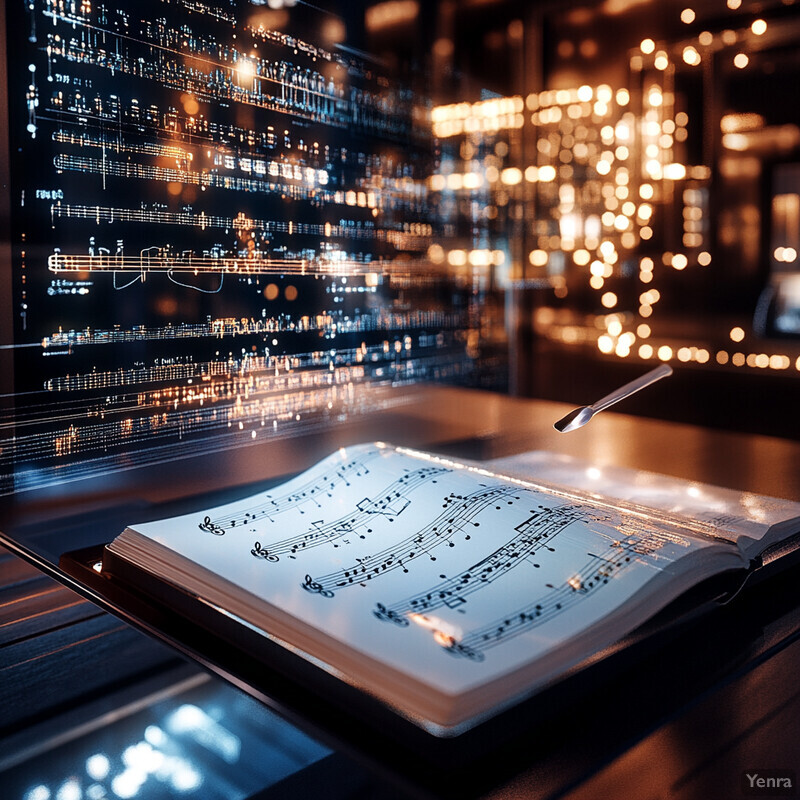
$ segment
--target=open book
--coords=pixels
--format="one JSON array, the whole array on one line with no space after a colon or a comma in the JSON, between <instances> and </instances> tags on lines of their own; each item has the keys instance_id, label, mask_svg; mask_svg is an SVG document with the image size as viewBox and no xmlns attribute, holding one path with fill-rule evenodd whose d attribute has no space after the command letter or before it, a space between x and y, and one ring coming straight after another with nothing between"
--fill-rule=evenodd
<instances>
[{"instance_id":1,"label":"open book","mask_svg":"<svg viewBox=\"0 0 800 800\"><path fill-rule=\"evenodd\" d=\"M378 443L342 449L288 482L235 503L179 517L130 526L106 548L102 571L133 584L144 574L166 604L179 592L207 610L206 619L239 623L284 646L438 736L459 733L547 685L619 640L695 584L730 570L742 570L800 530L800 503L748 495L641 473L613 473L604 493L598 470L537 453L480 466ZM562 487L539 479L550 472L574 485Z\"/></svg>"}]
</instances>

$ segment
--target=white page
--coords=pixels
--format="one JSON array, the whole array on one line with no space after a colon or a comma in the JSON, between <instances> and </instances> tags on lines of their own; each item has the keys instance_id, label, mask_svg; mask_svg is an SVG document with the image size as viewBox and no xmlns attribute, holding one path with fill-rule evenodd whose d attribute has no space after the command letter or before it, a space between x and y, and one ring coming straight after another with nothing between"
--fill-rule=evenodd
<instances>
[{"instance_id":1,"label":"white page","mask_svg":"<svg viewBox=\"0 0 800 800\"><path fill-rule=\"evenodd\" d=\"M510 671L550 651L597 622L683 556L713 546L675 526L649 523L639 516L582 505L473 468L383 445L363 445L340 451L282 486L225 507L130 527L355 649L410 675L416 675L445 694L456 694Z\"/></svg>"},{"instance_id":2,"label":"white page","mask_svg":"<svg viewBox=\"0 0 800 800\"><path fill-rule=\"evenodd\" d=\"M598 466L574 457L541 451L531 451L493 460L486 464L493 469L531 480L538 480L603 496L622 500L713 525L723 536L727 530L734 541L743 535L758 542L775 525L788 520L800 518L800 503L681 479L646 471L613 466Z\"/></svg>"}]
</instances>

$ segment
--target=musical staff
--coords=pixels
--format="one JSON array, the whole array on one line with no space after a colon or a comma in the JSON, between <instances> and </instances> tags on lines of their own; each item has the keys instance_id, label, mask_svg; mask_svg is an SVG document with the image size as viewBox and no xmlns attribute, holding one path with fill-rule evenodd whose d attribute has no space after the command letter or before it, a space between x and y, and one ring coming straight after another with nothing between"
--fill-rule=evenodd
<instances>
[{"instance_id":1,"label":"musical staff","mask_svg":"<svg viewBox=\"0 0 800 800\"><path fill-rule=\"evenodd\" d=\"M390 621L402 626L407 626L409 614L428 613L442 606L457 609L467 603L467 597L499 579L541 551L555 552L553 546L559 533L574 523L583 525L611 519L609 514L586 506L567 504L551 508L541 507L523 522L514 528L516 535L491 553L465 570L430 588L388 606L379 603L374 613L377 618ZM539 564L531 561L533 568L538 568Z\"/></svg>"},{"instance_id":2,"label":"musical staff","mask_svg":"<svg viewBox=\"0 0 800 800\"><path fill-rule=\"evenodd\" d=\"M145 248L139 255L133 256L106 253L94 255L55 253L48 256L48 269L55 273L84 272L88 273L105 272L134 272L144 274L152 272L179 273L227 273L243 275L296 275L353 277L377 274L390 275L395 273L410 274L418 272L431 272L431 266L422 259L386 260L381 259L359 260L318 257L312 260L300 258L274 258L255 252L252 257L215 257L188 253L172 254L160 248Z\"/></svg>"},{"instance_id":3,"label":"musical staff","mask_svg":"<svg viewBox=\"0 0 800 800\"><path fill-rule=\"evenodd\" d=\"M243 527L264 519L271 521L277 516L290 510L295 510L304 515L304 506L312 504L319 508L318 498L331 497L334 489L339 485L350 486L349 477L360 477L369 473L368 463L380 454L380 450L373 448L342 464L332 467L322 474L316 476L291 492L275 496L267 493L257 501L246 507L238 509L236 516L220 517L212 520L206 517L199 527L219 535L238 526ZM270 555L274 554L274 545L270 550ZM259 552L265 549L258 545Z\"/></svg>"},{"instance_id":4,"label":"musical staff","mask_svg":"<svg viewBox=\"0 0 800 800\"><path fill-rule=\"evenodd\" d=\"M371 555L357 558L354 564L316 579L307 578L303 586L307 591L332 597L335 592L353 585L361 585L397 570L408 572L408 564L422 557L435 561L437 557L434 552L438 547L456 547L455 535L463 532L465 541L471 540L471 528L481 525L475 519L485 510L501 501L513 504L527 491L515 486L502 485L480 488L465 496L451 494L444 499L444 509L439 515L420 530Z\"/></svg>"},{"instance_id":5,"label":"musical staff","mask_svg":"<svg viewBox=\"0 0 800 800\"><path fill-rule=\"evenodd\" d=\"M348 86L346 82L352 65L341 57L330 57L335 71L328 79L315 68L317 47L293 48L291 61L281 58L264 58L244 53L236 43L224 45L214 37L186 33L186 29L173 28L162 19L153 24L145 20L137 32L126 29L124 35L84 15L65 14L63 8L53 4L43 15L79 28L79 35L47 34L48 59L55 64L60 59L148 80L218 102L234 102L265 110L288 113L294 118L336 127L357 126L363 130L400 137L409 133L409 122L395 110L408 105L401 94L385 89L380 92ZM293 63L301 52L309 66ZM285 40L272 38L272 42L284 44ZM147 58L138 57L138 53L147 53Z\"/></svg>"},{"instance_id":6,"label":"musical staff","mask_svg":"<svg viewBox=\"0 0 800 800\"><path fill-rule=\"evenodd\" d=\"M587 602L605 588L612 579L631 567L641 557L655 553L671 539L654 530L642 531L639 535L629 536L613 541L609 547L600 554L587 553L589 558L562 584L550 587L546 593L489 622L467 632L460 638L440 633L438 639L443 645L443 650L451 655L477 661L484 661L487 651L548 622L579 604Z\"/></svg>"},{"instance_id":7,"label":"musical staff","mask_svg":"<svg viewBox=\"0 0 800 800\"><path fill-rule=\"evenodd\" d=\"M344 239L385 241L399 250L424 250L431 244L433 229L429 223L393 223L389 219L380 226L363 227L350 224L319 223L248 217L242 213L236 216L230 216L185 210L178 212L154 208L128 208L116 206L78 204L57 202L51 206L51 220L88 220L97 223L131 222L146 225L173 225L183 227L194 227L199 229L218 228L224 231L243 230L271 235L305 236Z\"/></svg>"},{"instance_id":8,"label":"musical staff","mask_svg":"<svg viewBox=\"0 0 800 800\"><path fill-rule=\"evenodd\" d=\"M19 369L11 411L0 410L0 494L308 433L408 402L398 388L420 381L469 381L482 364L502 381L497 349L481 347L484 328L479 311L492 282L470 280L482 267L428 257L443 228L434 218L429 183L433 157L414 93L383 66L343 47L330 50L318 41L326 13L308 6L292 25L292 34L266 28L252 4L170 0L148 0L146 12L132 0L109 4L36 0L9 9L9 27L30 32L9 42L10 86L17 86L20 123L9 132L12 162L14 303L19 307L13 341L3 345L16 356L38 347L40 357ZM225 523L209 518L203 539L218 536Z\"/></svg>"},{"instance_id":9,"label":"musical staff","mask_svg":"<svg viewBox=\"0 0 800 800\"><path fill-rule=\"evenodd\" d=\"M314 317L294 317L287 314L276 317L256 318L207 318L205 322L161 325L138 325L132 328L94 328L57 330L42 339L42 348L55 347L73 348L89 345L108 345L138 342L211 338L221 339L287 332L294 333L321 331L327 336L336 332L349 333L437 327L446 329L464 323L464 315L456 312L430 311L415 309L404 311L379 310L363 312L354 318L347 317L339 310L327 311Z\"/></svg>"},{"instance_id":10,"label":"musical staff","mask_svg":"<svg viewBox=\"0 0 800 800\"><path fill-rule=\"evenodd\" d=\"M311 523L311 528L304 533L260 547L260 557L287 555L291 558L304 551L327 544L337 548L342 544L347 545L356 540L365 540L373 531L375 516L381 516L392 522L396 520L410 504L414 490L448 472L447 468L435 467L423 467L406 473L376 493L373 498L366 497L358 503L352 512L329 522L322 520ZM299 495L296 491L293 495L295 501L311 499L308 495ZM315 495L327 492L325 485L320 483Z\"/></svg>"}]
</instances>

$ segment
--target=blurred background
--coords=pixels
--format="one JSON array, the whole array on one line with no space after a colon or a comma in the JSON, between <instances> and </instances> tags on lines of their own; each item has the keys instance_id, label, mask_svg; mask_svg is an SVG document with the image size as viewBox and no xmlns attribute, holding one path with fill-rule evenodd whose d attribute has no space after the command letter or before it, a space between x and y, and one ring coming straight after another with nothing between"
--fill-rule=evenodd
<instances>
[{"instance_id":1,"label":"blurred background","mask_svg":"<svg viewBox=\"0 0 800 800\"><path fill-rule=\"evenodd\" d=\"M402 43L424 41L437 160L429 185L447 236L429 247L430 260L456 268L485 267L502 290L510 357L509 388L514 393L583 403L662 360L677 368L668 393L630 401L623 410L715 426L798 438L795 412L800 374L800 277L797 258L800 247L800 12L793 0L704 0L694 3L646 0L603 0L599 2L509 2L505 0L448 0L432 3L396 0L367 6L364 31L371 49L394 63L416 58Z\"/></svg>"}]
</instances>

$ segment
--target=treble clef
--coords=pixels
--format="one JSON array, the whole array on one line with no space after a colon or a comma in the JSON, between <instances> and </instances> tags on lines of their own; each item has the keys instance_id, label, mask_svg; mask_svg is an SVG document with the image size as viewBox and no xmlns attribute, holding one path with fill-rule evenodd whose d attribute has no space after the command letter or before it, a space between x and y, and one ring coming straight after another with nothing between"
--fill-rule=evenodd
<instances>
[{"instance_id":1,"label":"treble clef","mask_svg":"<svg viewBox=\"0 0 800 800\"><path fill-rule=\"evenodd\" d=\"M462 657L477 662L484 662L485 654L459 642L452 637L448 637L450 642L444 648L445 652L456 657Z\"/></svg>"},{"instance_id":2,"label":"treble clef","mask_svg":"<svg viewBox=\"0 0 800 800\"><path fill-rule=\"evenodd\" d=\"M377 618L383 621L388 621L393 623L402 627L409 627L409 619L404 615L400 614L393 609L388 609L381 603L377 603L376 608L373 612L373 615Z\"/></svg>"},{"instance_id":3,"label":"treble clef","mask_svg":"<svg viewBox=\"0 0 800 800\"><path fill-rule=\"evenodd\" d=\"M198 524L199 529L217 536L221 536L225 534L225 529L221 526L211 521L210 516L205 516L202 523Z\"/></svg>"},{"instance_id":4,"label":"treble clef","mask_svg":"<svg viewBox=\"0 0 800 800\"><path fill-rule=\"evenodd\" d=\"M269 552L268 549L262 546L260 542L256 541L253 548L251 549L251 553L254 557L263 559L273 563L279 561L279 557Z\"/></svg>"},{"instance_id":5,"label":"treble clef","mask_svg":"<svg viewBox=\"0 0 800 800\"><path fill-rule=\"evenodd\" d=\"M304 583L302 584L302 588L313 594L318 594L324 597L331 598L334 596L333 592L325 589L322 584L315 580L310 575L306 574Z\"/></svg>"}]
</instances>

